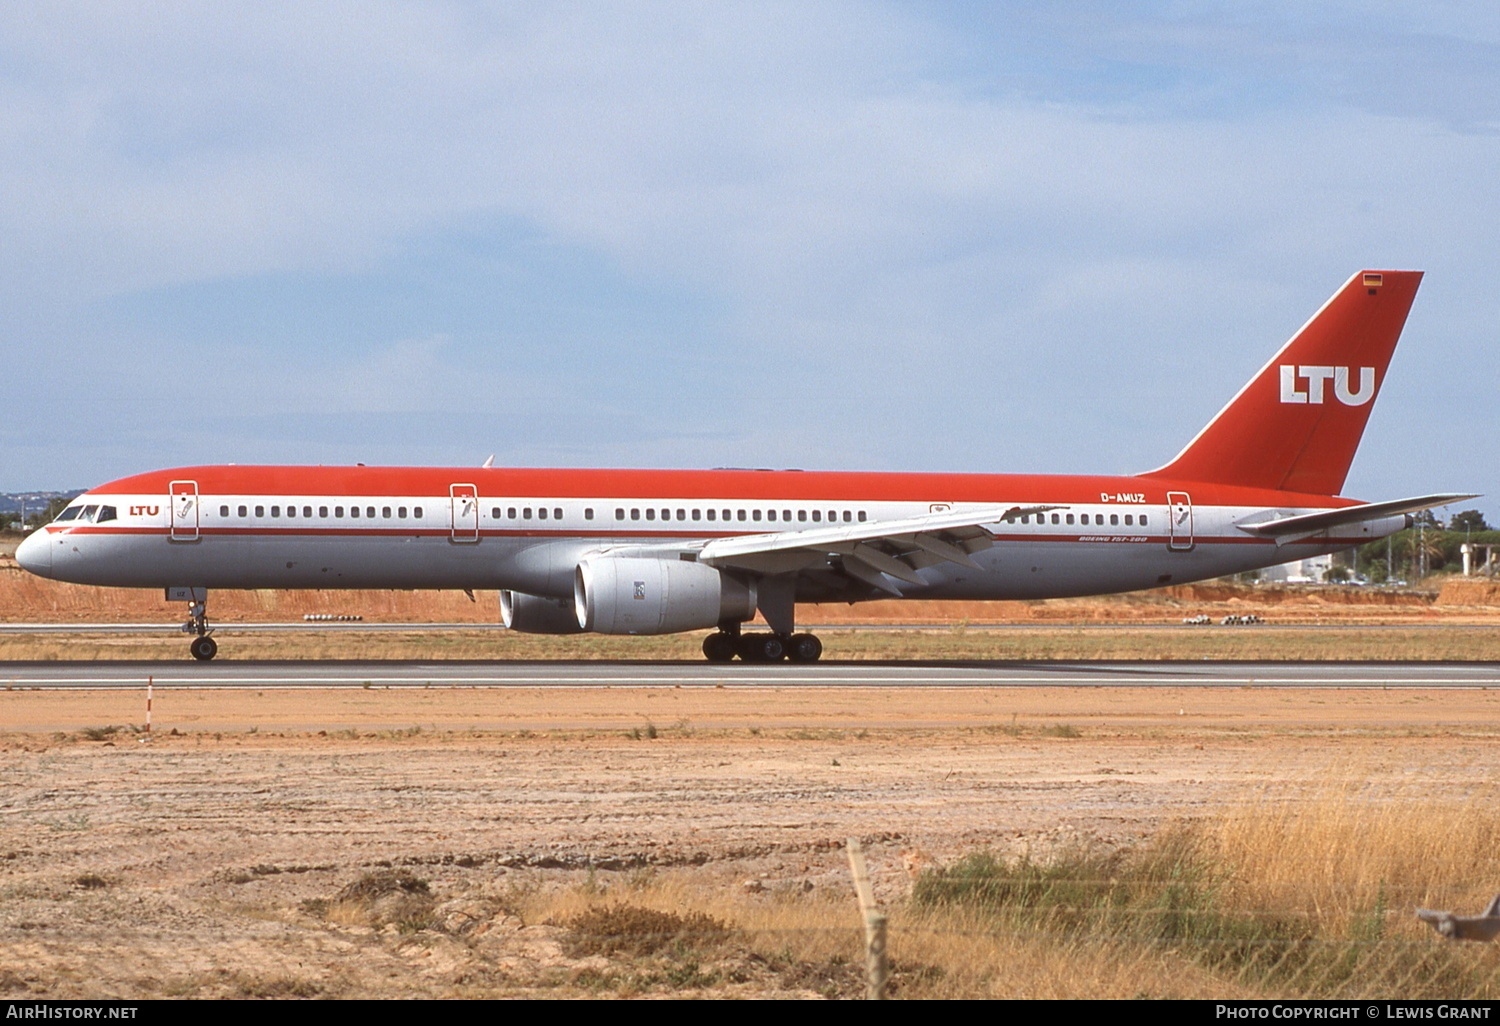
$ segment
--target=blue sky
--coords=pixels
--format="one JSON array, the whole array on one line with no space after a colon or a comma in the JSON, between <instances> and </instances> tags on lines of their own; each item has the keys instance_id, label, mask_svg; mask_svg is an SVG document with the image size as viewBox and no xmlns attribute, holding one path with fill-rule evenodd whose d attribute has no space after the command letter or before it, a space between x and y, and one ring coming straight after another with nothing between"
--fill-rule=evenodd
<instances>
[{"instance_id":1,"label":"blue sky","mask_svg":"<svg viewBox=\"0 0 1500 1026\"><path fill-rule=\"evenodd\" d=\"M87 486L142 469L205 462L408 463L686 467L729 465L972 471L1136 472L1164 463L1350 274L1363 267L1420 268L1428 273L1346 490L1372 500L1450 489L1491 493L1477 505L1499 521L1496 330L1500 309L1500 7L1422 3L1197 3L67 4L0 7L0 491Z\"/></svg>"}]
</instances>

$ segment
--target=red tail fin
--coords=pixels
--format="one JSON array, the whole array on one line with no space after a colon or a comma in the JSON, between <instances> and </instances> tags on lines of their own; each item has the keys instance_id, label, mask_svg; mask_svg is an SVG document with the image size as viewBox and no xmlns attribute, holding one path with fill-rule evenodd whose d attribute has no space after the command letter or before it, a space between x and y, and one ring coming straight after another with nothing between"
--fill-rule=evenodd
<instances>
[{"instance_id":1,"label":"red tail fin","mask_svg":"<svg viewBox=\"0 0 1500 1026\"><path fill-rule=\"evenodd\" d=\"M1339 494L1423 274L1415 271L1362 271L1349 280L1170 464L1142 476L1249 486L1323 495Z\"/></svg>"}]
</instances>

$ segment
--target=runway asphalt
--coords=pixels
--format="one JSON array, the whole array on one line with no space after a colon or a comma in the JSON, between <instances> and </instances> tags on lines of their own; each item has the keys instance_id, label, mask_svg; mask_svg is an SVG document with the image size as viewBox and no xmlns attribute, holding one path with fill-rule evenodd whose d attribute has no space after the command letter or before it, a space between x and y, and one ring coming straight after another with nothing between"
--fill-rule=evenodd
<instances>
[{"instance_id":1,"label":"runway asphalt","mask_svg":"<svg viewBox=\"0 0 1500 1026\"><path fill-rule=\"evenodd\" d=\"M709 664L701 662L366 662L358 661L90 662L0 662L0 687L11 689L127 689L151 683L162 688L555 688L1006 687L1238 687L1348 689L1483 689L1500 687L1500 663L1058 662L991 661L884 663L831 661L815 664Z\"/></svg>"}]
</instances>

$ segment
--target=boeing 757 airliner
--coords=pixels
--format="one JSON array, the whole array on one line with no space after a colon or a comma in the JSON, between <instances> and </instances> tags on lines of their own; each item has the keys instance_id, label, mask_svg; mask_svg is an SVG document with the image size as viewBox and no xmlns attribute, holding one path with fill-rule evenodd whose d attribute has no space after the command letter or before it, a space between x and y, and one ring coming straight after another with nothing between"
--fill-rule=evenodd
<instances>
[{"instance_id":1,"label":"boeing 757 airliner","mask_svg":"<svg viewBox=\"0 0 1500 1026\"><path fill-rule=\"evenodd\" d=\"M855 602L880 598L1019 599L1120 592L1205 579L1350 548L1403 529L1411 513L1473 496L1444 493L1368 504L1339 495L1417 289L1420 271L1364 271L1353 276L1169 464L1136 476L850 473L743 470L679 471L254 466L205 466L156 471L116 480L82 494L17 548L17 561L32 573L66 582L165 589L168 599L189 602L192 656L210 660L218 651L205 615L209 589L499 589L502 621L512 630L540 633L658 634L710 629L702 648L709 660L817 661L822 643L794 626L797 602ZM770 631L741 631L759 611Z\"/></svg>"}]
</instances>

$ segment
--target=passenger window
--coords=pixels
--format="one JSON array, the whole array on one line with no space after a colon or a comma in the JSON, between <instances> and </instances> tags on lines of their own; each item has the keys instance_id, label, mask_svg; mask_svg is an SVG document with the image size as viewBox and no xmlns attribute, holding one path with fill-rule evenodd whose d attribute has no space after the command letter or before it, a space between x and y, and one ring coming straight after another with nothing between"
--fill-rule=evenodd
<instances>
[{"instance_id":1,"label":"passenger window","mask_svg":"<svg viewBox=\"0 0 1500 1026\"><path fill-rule=\"evenodd\" d=\"M265 515L265 507L258 505L255 508L255 516L258 518L263 518Z\"/></svg>"},{"instance_id":2,"label":"passenger window","mask_svg":"<svg viewBox=\"0 0 1500 1026\"><path fill-rule=\"evenodd\" d=\"M358 518L360 515L360 508L356 506L351 506L349 511L351 518Z\"/></svg>"},{"instance_id":3,"label":"passenger window","mask_svg":"<svg viewBox=\"0 0 1500 1026\"><path fill-rule=\"evenodd\" d=\"M1071 525L1075 522L1075 515L1070 513L1066 515L1065 520L1066 524Z\"/></svg>"},{"instance_id":4,"label":"passenger window","mask_svg":"<svg viewBox=\"0 0 1500 1026\"><path fill-rule=\"evenodd\" d=\"M229 515L229 507L226 505L221 505L219 513L220 517L225 517L226 519Z\"/></svg>"},{"instance_id":5,"label":"passenger window","mask_svg":"<svg viewBox=\"0 0 1500 1026\"><path fill-rule=\"evenodd\" d=\"M1140 526L1147 526L1147 517L1144 513L1140 517Z\"/></svg>"},{"instance_id":6,"label":"passenger window","mask_svg":"<svg viewBox=\"0 0 1500 1026\"><path fill-rule=\"evenodd\" d=\"M682 521L686 519L686 509L677 509L676 516L677 520Z\"/></svg>"},{"instance_id":7,"label":"passenger window","mask_svg":"<svg viewBox=\"0 0 1500 1026\"><path fill-rule=\"evenodd\" d=\"M777 512L773 509L767 511L766 515L768 521L775 521L777 518Z\"/></svg>"},{"instance_id":8,"label":"passenger window","mask_svg":"<svg viewBox=\"0 0 1500 1026\"><path fill-rule=\"evenodd\" d=\"M388 519L392 517L392 507L382 507L381 515L383 519Z\"/></svg>"},{"instance_id":9,"label":"passenger window","mask_svg":"<svg viewBox=\"0 0 1500 1026\"><path fill-rule=\"evenodd\" d=\"M632 508L630 512L630 517L632 521L640 521L640 510L637 508Z\"/></svg>"},{"instance_id":10,"label":"passenger window","mask_svg":"<svg viewBox=\"0 0 1500 1026\"><path fill-rule=\"evenodd\" d=\"M742 509L737 511L737 517L739 521L745 521L747 517L747 513L746 510Z\"/></svg>"},{"instance_id":11,"label":"passenger window","mask_svg":"<svg viewBox=\"0 0 1500 1026\"><path fill-rule=\"evenodd\" d=\"M812 520L815 522L821 522L821 511L817 510L812 510Z\"/></svg>"},{"instance_id":12,"label":"passenger window","mask_svg":"<svg viewBox=\"0 0 1500 1026\"><path fill-rule=\"evenodd\" d=\"M762 519L762 513L759 509L752 511L752 520L758 522Z\"/></svg>"},{"instance_id":13,"label":"passenger window","mask_svg":"<svg viewBox=\"0 0 1500 1026\"><path fill-rule=\"evenodd\" d=\"M415 507L413 512L414 517L420 519L423 515L423 507Z\"/></svg>"},{"instance_id":14,"label":"passenger window","mask_svg":"<svg viewBox=\"0 0 1500 1026\"><path fill-rule=\"evenodd\" d=\"M667 509L662 509L661 514L661 519L664 521L669 521L671 518L671 511Z\"/></svg>"},{"instance_id":15,"label":"passenger window","mask_svg":"<svg viewBox=\"0 0 1500 1026\"><path fill-rule=\"evenodd\" d=\"M406 519L408 515L408 508L404 506L400 506L397 511L399 519ZM497 519L499 515L498 508L494 512Z\"/></svg>"},{"instance_id":16,"label":"passenger window","mask_svg":"<svg viewBox=\"0 0 1500 1026\"><path fill-rule=\"evenodd\" d=\"M593 508L585 508L584 512L584 516L585 520L592 520L594 517L594 512Z\"/></svg>"},{"instance_id":17,"label":"passenger window","mask_svg":"<svg viewBox=\"0 0 1500 1026\"><path fill-rule=\"evenodd\" d=\"M867 517L865 511L860 511L858 514L858 521L862 523L866 521Z\"/></svg>"},{"instance_id":18,"label":"passenger window","mask_svg":"<svg viewBox=\"0 0 1500 1026\"><path fill-rule=\"evenodd\" d=\"M561 520L563 517L563 512L561 508L554 508L553 512L555 520Z\"/></svg>"},{"instance_id":19,"label":"passenger window","mask_svg":"<svg viewBox=\"0 0 1500 1026\"><path fill-rule=\"evenodd\" d=\"M517 519L518 511L516 507L508 507L507 514L508 518L512 520Z\"/></svg>"},{"instance_id":20,"label":"passenger window","mask_svg":"<svg viewBox=\"0 0 1500 1026\"><path fill-rule=\"evenodd\" d=\"M691 517L693 521L699 521L701 518L701 509L693 509Z\"/></svg>"},{"instance_id":21,"label":"passenger window","mask_svg":"<svg viewBox=\"0 0 1500 1026\"><path fill-rule=\"evenodd\" d=\"M1127 527L1133 525L1133 515L1127 514L1125 517L1125 523Z\"/></svg>"},{"instance_id":22,"label":"passenger window","mask_svg":"<svg viewBox=\"0 0 1500 1026\"><path fill-rule=\"evenodd\" d=\"M502 512L500 507L493 507L491 513L492 518L497 520L501 518ZM401 516L405 516L404 508L402 507Z\"/></svg>"},{"instance_id":23,"label":"passenger window","mask_svg":"<svg viewBox=\"0 0 1500 1026\"><path fill-rule=\"evenodd\" d=\"M851 511L845 510L842 515L842 518L845 523L851 522L852 518Z\"/></svg>"},{"instance_id":24,"label":"passenger window","mask_svg":"<svg viewBox=\"0 0 1500 1026\"><path fill-rule=\"evenodd\" d=\"M525 507L522 512L522 518L526 520L531 520L533 512L531 507Z\"/></svg>"},{"instance_id":25,"label":"passenger window","mask_svg":"<svg viewBox=\"0 0 1500 1026\"><path fill-rule=\"evenodd\" d=\"M649 521L654 521L656 512L654 508L646 508L646 519Z\"/></svg>"},{"instance_id":26,"label":"passenger window","mask_svg":"<svg viewBox=\"0 0 1500 1026\"><path fill-rule=\"evenodd\" d=\"M1119 523L1119 514L1110 514L1110 524L1113 526L1117 526Z\"/></svg>"},{"instance_id":27,"label":"passenger window","mask_svg":"<svg viewBox=\"0 0 1500 1026\"><path fill-rule=\"evenodd\" d=\"M799 522L806 522L807 518L807 510L799 510L797 513L797 518Z\"/></svg>"},{"instance_id":28,"label":"passenger window","mask_svg":"<svg viewBox=\"0 0 1500 1026\"><path fill-rule=\"evenodd\" d=\"M371 506L366 508L366 516L372 519L376 516L375 507Z\"/></svg>"},{"instance_id":29,"label":"passenger window","mask_svg":"<svg viewBox=\"0 0 1500 1026\"><path fill-rule=\"evenodd\" d=\"M304 506L302 514L304 518L312 518L313 515L311 506Z\"/></svg>"},{"instance_id":30,"label":"passenger window","mask_svg":"<svg viewBox=\"0 0 1500 1026\"><path fill-rule=\"evenodd\" d=\"M335 518L343 518L345 515L345 508L341 506L335 506Z\"/></svg>"},{"instance_id":31,"label":"passenger window","mask_svg":"<svg viewBox=\"0 0 1500 1026\"><path fill-rule=\"evenodd\" d=\"M329 514L328 506L319 506L319 518L327 518ZM241 514L243 516L243 508Z\"/></svg>"},{"instance_id":32,"label":"passenger window","mask_svg":"<svg viewBox=\"0 0 1500 1026\"><path fill-rule=\"evenodd\" d=\"M617 521L623 521L625 517L625 513L623 508L617 508L615 512L615 517Z\"/></svg>"},{"instance_id":33,"label":"passenger window","mask_svg":"<svg viewBox=\"0 0 1500 1026\"><path fill-rule=\"evenodd\" d=\"M782 519L787 522L792 522L792 510L782 510Z\"/></svg>"},{"instance_id":34,"label":"passenger window","mask_svg":"<svg viewBox=\"0 0 1500 1026\"><path fill-rule=\"evenodd\" d=\"M544 507L537 509L537 514L538 518L544 520L548 518L548 510Z\"/></svg>"},{"instance_id":35,"label":"passenger window","mask_svg":"<svg viewBox=\"0 0 1500 1026\"><path fill-rule=\"evenodd\" d=\"M707 520L711 521L715 521L716 517L716 510L710 508L707 512Z\"/></svg>"},{"instance_id":36,"label":"passenger window","mask_svg":"<svg viewBox=\"0 0 1500 1026\"><path fill-rule=\"evenodd\" d=\"M273 505L271 508L271 516L274 518L280 518L280 507L277 505Z\"/></svg>"}]
</instances>

